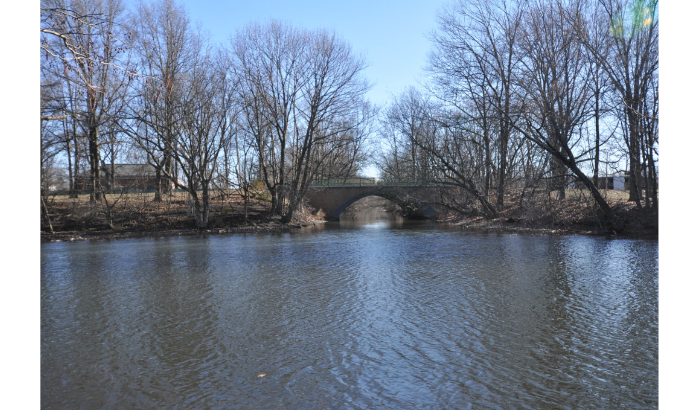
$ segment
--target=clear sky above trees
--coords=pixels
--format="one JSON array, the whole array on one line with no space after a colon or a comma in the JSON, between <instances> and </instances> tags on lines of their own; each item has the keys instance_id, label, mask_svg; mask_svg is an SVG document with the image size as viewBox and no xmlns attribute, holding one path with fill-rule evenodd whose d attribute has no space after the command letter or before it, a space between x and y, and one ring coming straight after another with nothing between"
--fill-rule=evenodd
<instances>
[{"instance_id":1,"label":"clear sky above trees","mask_svg":"<svg viewBox=\"0 0 700 410\"><path fill-rule=\"evenodd\" d=\"M355 52L366 57L369 66L365 71L366 78L374 85L367 96L376 104L383 104L389 101L391 95L400 93L406 86L417 83L422 74L430 46L427 34L436 27L436 13L446 4L446 0L364 0L342 1L314 0L264 0L254 1L180 0L187 10L193 22L201 22L202 28L210 33L213 43L226 42L229 35L252 21L265 21L271 18L285 21L295 26L308 29L325 28L336 31L339 36L350 44Z\"/></svg>"}]
</instances>

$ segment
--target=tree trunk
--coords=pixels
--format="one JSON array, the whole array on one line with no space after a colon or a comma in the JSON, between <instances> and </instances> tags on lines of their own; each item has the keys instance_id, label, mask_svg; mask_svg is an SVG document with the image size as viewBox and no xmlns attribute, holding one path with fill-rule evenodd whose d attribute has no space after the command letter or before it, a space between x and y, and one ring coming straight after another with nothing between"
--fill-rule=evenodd
<instances>
[{"instance_id":1,"label":"tree trunk","mask_svg":"<svg viewBox=\"0 0 700 410\"><path fill-rule=\"evenodd\" d=\"M249 192L249 188L246 182L246 185L243 190L244 192L244 225L247 225L248 221L248 210Z\"/></svg>"},{"instance_id":2,"label":"tree trunk","mask_svg":"<svg viewBox=\"0 0 700 410\"><path fill-rule=\"evenodd\" d=\"M618 233L619 227L617 226L617 222L614 217L614 213L605 199L600 193L600 192L590 179L574 164L570 164L569 168L590 191L594 199L603 213L603 224L607 230L613 233Z\"/></svg>"},{"instance_id":3,"label":"tree trunk","mask_svg":"<svg viewBox=\"0 0 700 410\"><path fill-rule=\"evenodd\" d=\"M53 228L48 209L45 202L43 191L40 196L41 196L41 202L42 208L44 211L46 220L49 227L51 233L53 234L54 232Z\"/></svg>"},{"instance_id":4,"label":"tree trunk","mask_svg":"<svg viewBox=\"0 0 700 410\"><path fill-rule=\"evenodd\" d=\"M190 189L189 189L193 202L193 215L197 229L202 230L207 228L208 222L209 205L208 196L208 190L203 188L201 199L200 198L197 191L195 186L190 184Z\"/></svg>"},{"instance_id":5,"label":"tree trunk","mask_svg":"<svg viewBox=\"0 0 700 410\"><path fill-rule=\"evenodd\" d=\"M90 202L93 203L102 199L101 189L100 172L100 158L99 153L98 132L97 125L90 126L88 137L89 145L89 152L91 172L90 178L91 182L90 195Z\"/></svg>"},{"instance_id":6,"label":"tree trunk","mask_svg":"<svg viewBox=\"0 0 700 410\"><path fill-rule=\"evenodd\" d=\"M641 179L641 165L640 156L639 125L637 115L631 107L627 108L629 127L629 187L630 193L629 200L635 202L639 208L642 208L640 191L639 186L639 182Z\"/></svg>"},{"instance_id":7,"label":"tree trunk","mask_svg":"<svg viewBox=\"0 0 700 410\"><path fill-rule=\"evenodd\" d=\"M640 181L641 177L639 158L639 155L630 155L630 162L629 185L629 201L632 201L636 203L638 208L642 208L641 198L639 185L638 181ZM638 144L633 144L634 149L638 149Z\"/></svg>"},{"instance_id":8,"label":"tree trunk","mask_svg":"<svg viewBox=\"0 0 700 410\"><path fill-rule=\"evenodd\" d=\"M504 129L505 125L502 123L502 129L500 134L499 143L499 157L500 155L499 174L498 189L497 206L501 209L503 208L504 204L505 178L506 180L507 154L507 140L508 138L506 129Z\"/></svg>"},{"instance_id":9,"label":"tree trunk","mask_svg":"<svg viewBox=\"0 0 700 410\"><path fill-rule=\"evenodd\" d=\"M593 179L592 181L597 189L599 185L599 174L600 152L600 106L599 108L600 100L599 92L597 90L594 98L595 98L594 118L595 124L595 142L594 165Z\"/></svg>"},{"instance_id":10,"label":"tree trunk","mask_svg":"<svg viewBox=\"0 0 700 410\"><path fill-rule=\"evenodd\" d=\"M161 169L160 167L156 166L155 169L155 174L156 186L154 196L154 202L161 202L162 200L162 186L164 182L164 177L162 176Z\"/></svg>"},{"instance_id":11,"label":"tree trunk","mask_svg":"<svg viewBox=\"0 0 700 410\"><path fill-rule=\"evenodd\" d=\"M550 161L550 176L549 191L557 191L558 195L558 199L562 200L565 199L566 179L566 166L558 156L563 155L558 147L559 155L553 155L551 156Z\"/></svg>"},{"instance_id":12,"label":"tree trunk","mask_svg":"<svg viewBox=\"0 0 700 410\"><path fill-rule=\"evenodd\" d=\"M80 160L79 148L75 126L75 121L73 127L73 133L74 159L74 172L73 189L70 195L71 198L78 198L78 194L77 192L78 188L76 186L75 181L80 174L80 167L79 158Z\"/></svg>"},{"instance_id":13,"label":"tree trunk","mask_svg":"<svg viewBox=\"0 0 700 410\"><path fill-rule=\"evenodd\" d=\"M67 155L66 155L68 163L68 168L69 190L69 198L72 198L75 193L75 186L73 169L72 162L71 154L70 139L66 139L66 147Z\"/></svg>"},{"instance_id":14,"label":"tree trunk","mask_svg":"<svg viewBox=\"0 0 700 410\"><path fill-rule=\"evenodd\" d=\"M491 155L490 142L488 136L485 132L484 141L484 153L485 161L484 190L483 195L488 198L490 193L491 185L490 187L491 177Z\"/></svg>"}]
</instances>

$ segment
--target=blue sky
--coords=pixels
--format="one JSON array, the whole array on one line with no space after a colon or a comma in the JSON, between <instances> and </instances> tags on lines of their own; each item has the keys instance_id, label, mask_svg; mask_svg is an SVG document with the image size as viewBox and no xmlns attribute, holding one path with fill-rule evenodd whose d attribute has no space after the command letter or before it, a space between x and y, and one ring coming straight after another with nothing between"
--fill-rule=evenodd
<instances>
[{"instance_id":1,"label":"blue sky","mask_svg":"<svg viewBox=\"0 0 700 410\"><path fill-rule=\"evenodd\" d=\"M315 0L293 1L272 0L238 1L174 0L186 8L192 21L201 23L203 29L211 34L213 43L228 42L228 37L251 21L266 21L272 18L288 22L294 26L311 29L324 28L335 31L339 37L349 43L357 54L364 55L369 65L365 72L365 76L373 86L367 96L376 104L387 104L392 94L397 94L410 85L417 85L420 78L424 77L422 72L431 45L427 37L428 33L436 27L437 11L454 0L357 0L349 1Z\"/></svg>"}]
</instances>

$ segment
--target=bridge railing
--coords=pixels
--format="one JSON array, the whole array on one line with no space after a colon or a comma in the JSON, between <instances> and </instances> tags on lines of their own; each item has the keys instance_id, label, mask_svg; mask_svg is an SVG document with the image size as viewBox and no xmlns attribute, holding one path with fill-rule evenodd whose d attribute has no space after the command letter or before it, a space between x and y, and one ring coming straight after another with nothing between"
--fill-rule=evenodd
<instances>
[{"instance_id":1,"label":"bridge railing","mask_svg":"<svg viewBox=\"0 0 700 410\"><path fill-rule=\"evenodd\" d=\"M322 179L316 180L310 183L309 187L314 188L337 187L363 187L368 186L405 187L428 186L437 186L444 185L437 181L415 180L378 180L375 178L351 177L353 178L338 178Z\"/></svg>"},{"instance_id":2,"label":"bridge railing","mask_svg":"<svg viewBox=\"0 0 700 410\"><path fill-rule=\"evenodd\" d=\"M351 177L348 178L334 178L320 179L312 181L309 186L312 187L343 187L360 186L358 187L367 186L374 186L378 184L377 178Z\"/></svg>"}]
</instances>

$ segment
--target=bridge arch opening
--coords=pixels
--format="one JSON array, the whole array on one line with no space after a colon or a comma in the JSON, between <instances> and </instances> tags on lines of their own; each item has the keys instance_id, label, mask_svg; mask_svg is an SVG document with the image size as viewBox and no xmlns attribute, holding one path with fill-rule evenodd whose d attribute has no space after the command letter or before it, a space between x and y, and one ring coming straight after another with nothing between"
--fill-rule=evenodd
<instances>
[{"instance_id":1,"label":"bridge arch opening","mask_svg":"<svg viewBox=\"0 0 700 410\"><path fill-rule=\"evenodd\" d=\"M383 221L401 221L403 220L401 207L394 202L382 197L374 195L368 195L357 200L348 206L340 213L339 217L340 221L368 222Z\"/></svg>"},{"instance_id":2,"label":"bridge arch opening","mask_svg":"<svg viewBox=\"0 0 700 410\"><path fill-rule=\"evenodd\" d=\"M376 203L385 208L389 212L404 217L419 219L428 219L436 216L437 212L429 205L413 199L390 192L382 191L377 192L366 192L359 194L344 202L329 215L330 219L339 220L343 214L348 210L355 211L354 207L362 207L363 203L368 201ZM376 200L381 198L381 201Z\"/></svg>"}]
</instances>

